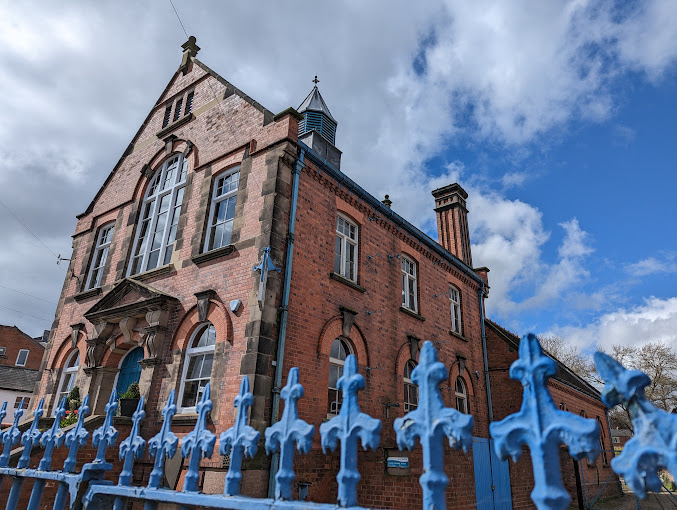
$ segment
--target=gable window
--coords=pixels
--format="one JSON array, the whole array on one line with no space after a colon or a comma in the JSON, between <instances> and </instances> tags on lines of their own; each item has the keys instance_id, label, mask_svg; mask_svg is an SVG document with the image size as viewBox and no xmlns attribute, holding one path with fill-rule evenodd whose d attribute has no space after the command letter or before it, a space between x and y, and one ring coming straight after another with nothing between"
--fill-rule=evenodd
<instances>
[{"instance_id":1,"label":"gable window","mask_svg":"<svg viewBox=\"0 0 677 510\"><path fill-rule=\"evenodd\" d=\"M236 171L232 171L226 175L221 176L216 179L212 196L212 201L210 211L207 240L205 246L205 251L208 251L229 245L231 240L239 180L240 173L238 168Z\"/></svg>"},{"instance_id":2,"label":"gable window","mask_svg":"<svg viewBox=\"0 0 677 510\"><path fill-rule=\"evenodd\" d=\"M76 378L79 367L79 351L75 350L67 359L61 377L59 384L59 390L54 407L54 412L63 398L68 396L68 395L75 385ZM68 408L67 404L65 408Z\"/></svg>"},{"instance_id":3,"label":"gable window","mask_svg":"<svg viewBox=\"0 0 677 510\"><path fill-rule=\"evenodd\" d=\"M166 106L166 107L163 119L163 121L162 128L166 127L169 123L171 119L171 115L172 109L173 104L171 103Z\"/></svg>"},{"instance_id":4,"label":"gable window","mask_svg":"<svg viewBox=\"0 0 677 510\"><path fill-rule=\"evenodd\" d=\"M187 161L179 154L167 160L156 173L149 185L141 207L141 213L138 221L137 230L129 272L130 275L144 272L169 263L173 251L176 233L183 198L187 167Z\"/></svg>"},{"instance_id":5,"label":"gable window","mask_svg":"<svg viewBox=\"0 0 677 510\"><path fill-rule=\"evenodd\" d=\"M210 382L214 354L216 334L214 327L211 323L206 323L197 329L190 342L185 357L179 399L181 409L184 413L194 411L203 394L205 385Z\"/></svg>"},{"instance_id":6,"label":"gable window","mask_svg":"<svg viewBox=\"0 0 677 510\"><path fill-rule=\"evenodd\" d=\"M177 101L175 106L173 120L175 121L179 119L181 115L181 113L183 98L179 98Z\"/></svg>"},{"instance_id":7,"label":"gable window","mask_svg":"<svg viewBox=\"0 0 677 510\"><path fill-rule=\"evenodd\" d=\"M402 306L417 313L417 283L416 264L410 259L404 256L401 257L402 281Z\"/></svg>"},{"instance_id":8,"label":"gable window","mask_svg":"<svg viewBox=\"0 0 677 510\"><path fill-rule=\"evenodd\" d=\"M455 389L456 407L458 411L464 414L468 414L467 395L465 383L461 377L457 377L455 384Z\"/></svg>"},{"instance_id":9,"label":"gable window","mask_svg":"<svg viewBox=\"0 0 677 510\"><path fill-rule=\"evenodd\" d=\"M184 105L184 96L179 97L176 101L170 102L165 108L162 125L162 128L167 127L170 123L179 120L182 116L182 108L183 110L183 116L189 115L192 110L193 102L195 91L191 90L185 97L185 108Z\"/></svg>"},{"instance_id":10,"label":"gable window","mask_svg":"<svg viewBox=\"0 0 677 510\"><path fill-rule=\"evenodd\" d=\"M329 364L328 402L327 412L328 416L335 416L340 412L341 404L341 393L338 387L338 380L342 375L346 357L352 353L348 344L337 337L333 342L330 353Z\"/></svg>"},{"instance_id":11,"label":"gable window","mask_svg":"<svg viewBox=\"0 0 677 510\"><path fill-rule=\"evenodd\" d=\"M405 364L404 375L404 412L407 413L414 410L418 407L418 386L414 384L411 375L417 364L412 360L410 360Z\"/></svg>"},{"instance_id":12,"label":"gable window","mask_svg":"<svg viewBox=\"0 0 677 510\"><path fill-rule=\"evenodd\" d=\"M341 216L337 216L335 251L335 259L334 272L352 281L357 281L357 267L356 263L357 257L358 227L348 220Z\"/></svg>"},{"instance_id":13,"label":"gable window","mask_svg":"<svg viewBox=\"0 0 677 510\"><path fill-rule=\"evenodd\" d=\"M15 365L18 366L24 367L26 364L29 353L29 350L25 349L21 349L18 354L17 359Z\"/></svg>"},{"instance_id":14,"label":"gable window","mask_svg":"<svg viewBox=\"0 0 677 510\"><path fill-rule=\"evenodd\" d=\"M451 314L451 330L455 333L462 334L461 317L461 309L460 294L459 290L455 287L451 286L449 289L450 306Z\"/></svg>"},{"instance_id":15,"label":"gable window","mask_svg":"<svg viewBox=\"0 0 677 510\"><path fill-rule=\"evenodd\" d=\"M114 225L112 224L101 228L98 234L95 248L85 290L99 287L101 284L103 272L113 235L114 229Z\"/></svg>"},{"instance_id":16,"label":"gable window","mask_svg":"<svg viewBox=\"0 0 677 510\"><path fill-rule=\"evenodd\" d=\"M192 91L188 93L186 100L185 108L185 112L184 115L188 115L192 110L194 94L194 91Z\"/></svg>"}]
</instances>

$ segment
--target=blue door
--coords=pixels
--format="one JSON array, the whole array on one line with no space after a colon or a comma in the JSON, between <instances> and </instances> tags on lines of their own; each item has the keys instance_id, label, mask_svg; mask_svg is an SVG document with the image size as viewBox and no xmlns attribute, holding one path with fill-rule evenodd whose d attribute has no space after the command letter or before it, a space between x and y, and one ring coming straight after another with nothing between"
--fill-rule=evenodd
<instances>
[{"instance_id":1,"label":"blue door","mask_svg":"<svg viewBox=\"0 0 677 510\"><path fill-rule=\"evenodd\" d=\"M143 348L138 347L135 348L126 355L122 363L118 377L118 380L116 390L118 397L125 392L131 383L139 381L141 372L141 366L139 362L143 357Z\"/></svg>"},{"instance_id":2,"label":"blue door","mask_svg":"<svg viewBox=\"0 0 677 510\"><path fill-rule=\"evenodd\" d=\"M501 460L495 455L493 441L485 438L473 437L473 452L477 510L512 510L509 469L508 462Z\"/></svg>"}]
</instances>

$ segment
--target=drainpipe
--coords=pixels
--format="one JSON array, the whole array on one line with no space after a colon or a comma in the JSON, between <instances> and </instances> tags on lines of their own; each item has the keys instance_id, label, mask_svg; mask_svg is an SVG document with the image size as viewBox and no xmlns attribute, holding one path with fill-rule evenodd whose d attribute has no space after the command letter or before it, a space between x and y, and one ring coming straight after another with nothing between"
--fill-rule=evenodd
<instances>
[{"instance_id":1,"label":"drainpipe","mask_svg":"<svg viewBox=\"0 0 677 510\"><path fill-rule=\"evenodd\" d=\"M294 246L295 226L295 220L297 207L300 173L304 166L305 149L301 149L300 155L295 161L293 169L293 183L288 240L285 265L284 284L281 308L280 325L274 382L271 425L278 421L280 402L280 396L283 368L290 288ZM270 474L268 488L268 496L274 499L275 491L275 478L279 465L279 452L275 452L271 459Z\"/></svg>"},{"instance_id":2,"label":"drainpipe","mask_svg":"<svg viewBox=\"0 0 677 510\"><path fill-rule=\"evenodd\" d=\"M479 306L481 326L482 344L485 379L485 383L487 395L489 423L493 422L493 413L491 391L487 352L487 348L483 300L485 293L485 284L483 281L479 290L478 289Z\"/></svg>"}]
</instances>

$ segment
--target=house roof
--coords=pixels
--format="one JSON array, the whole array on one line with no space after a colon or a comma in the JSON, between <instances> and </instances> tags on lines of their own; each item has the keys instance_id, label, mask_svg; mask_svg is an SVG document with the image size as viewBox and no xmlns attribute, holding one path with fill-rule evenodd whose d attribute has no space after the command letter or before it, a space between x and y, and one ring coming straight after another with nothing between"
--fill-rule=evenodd
<instances>
[{"instance_id":1,"label":"house roof","mask_svg":"<svg viewBox=\"0 0 677 510\"><path fill-rule=\"evenodd\" d=\"M321 95L317 86L315 86L306 98L301 104L297 110L300 114L307 110L320 112L323 113L333 121L338 122L334 119Z\"/></svg>"},{"instance_id":2,"label":"house roof","mask_svg":"<svg viewBox=\"0 0 677 510\"><path fill-rule=\"evenodd\" d=\"M613 429L612 427L611 432L611 436L614 437L632 437L633 433L628 429Z\"/></svg>"},{"instance_id":3,"label":"house roof","mask_svg":"<svg viewBox=\"0 0 677 510\"><path fill-rule=\"evenodd\" d=\"M32 370L19 367L0 365L0 389L27 392L32 392L40 374L40 370Z\"/></svg>"},{"instance_id":4,"label":"house roof","mask_svg":"<svg viewBox=\"0 0 677 510\"><path fill-rule=\"evenodd\" d=\"M559 360L545 350L544 353L556 362L558 366L558 370L556 375L551 378L590 397L601 402L601 397L600 392L582 378L576 374ZM520 337L502 327L489 319L485 319L485 324L498 334L501 338L517 350L520 342Z\"/></svg>"},{"instance_id":5,"label":"house roof","mask_svg":"<svg viewBox=\"0 0 677 510\"><path fill-rule=\"evenodd\" d=\"M9 342L16 342L22 339L26 341L30 341L33 345L42 349L43 350L45 349L45 345L36 339L31 337L25 333L15 326L10 326L0 325L0 343L8 341Z\"/></svg>"}]
</instances>

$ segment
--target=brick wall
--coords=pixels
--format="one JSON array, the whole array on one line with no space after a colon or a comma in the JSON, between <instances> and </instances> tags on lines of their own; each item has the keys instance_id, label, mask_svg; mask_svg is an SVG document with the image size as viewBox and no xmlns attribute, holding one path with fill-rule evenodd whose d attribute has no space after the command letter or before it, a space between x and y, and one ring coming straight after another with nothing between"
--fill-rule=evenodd
<instances>
[{"instance_id":1,"label":"brick wall","mask_svg":"<svg viewBox=\"0 0 677 510\"><path fill-rule=\"evenodd\" d=\"M29 351L28 357L24 368L34 370L39 370L45 348L35 340L21 331L15 326L4 326L0 325L0 347L5 347L5 354L0 356L0 365L15 366L17 359L20 350L24 349Z\"/></svg>"}]
</instances>

